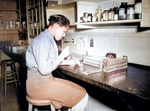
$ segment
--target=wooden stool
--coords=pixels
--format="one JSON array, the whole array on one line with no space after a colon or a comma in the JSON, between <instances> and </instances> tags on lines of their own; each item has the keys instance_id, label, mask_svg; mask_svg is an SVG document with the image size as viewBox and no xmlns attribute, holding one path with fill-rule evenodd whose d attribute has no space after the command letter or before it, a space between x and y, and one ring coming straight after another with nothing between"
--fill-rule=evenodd
<instances>
[{"instance_id":1,"label":"wooden stool","mask_svg":"<svg viewBox=\"0 0 150 111\"><path fill-rule=\"evenodd\" d=\"M3 86L4 84L5 94L6 97L6 85L10 83L15 83L17 88L17 85L21 84L19 82L19 76L16 70L15 63L17 61L15 61L11 59L8 59L6 60L1 61L1 79L2 89L3 91ZM7 67L10 67L11 70L7 71Z\"/></svg>"},{"instance_id":2,"label":"wooden stool","mask_svg":"<svg viewBox=\"0 0 150 111\"><path fill-rule=\"evenodd\" d=\"M55 109L51 104L51 100L37 100L30 98L27 94L26 98L29 103L28 110L28 111L32 111L33 104L35 106L43 106L50 105L50 107L51 111L57 111ZM38 108L34 108L34 111L38 111ZM60 111L60 110L59 109L59 111Z\"/></svg>"}]
</instances>

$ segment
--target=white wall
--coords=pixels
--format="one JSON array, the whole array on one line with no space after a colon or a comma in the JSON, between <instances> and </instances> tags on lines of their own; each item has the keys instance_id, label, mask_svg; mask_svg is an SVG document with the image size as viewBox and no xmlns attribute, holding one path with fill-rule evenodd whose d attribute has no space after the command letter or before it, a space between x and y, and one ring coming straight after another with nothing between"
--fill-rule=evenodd
<instances>
[{"instance_id":1,"label":"white wall","mask_svg":"<svg viewBox=\"0 0 150 111\"><path fill-rule=\"evenodd\" d=\"M72 53L85 54L86 51L88 51L88 54L91 55L97 55L104 56L109 52L115 52L119 56L125 55L128 56L128 62L133 63L145 65L150 66L150 30L141 32L137 32L137 27L125 27L115 26L111 27L102 27L98 29L86 30L79 31L73 32L68 33L64 40L70 40L74 39L74 43L65 43L62 47L69 46L71 47L71 51ZM90 47L90 38L93 38L94 40L94 47Z\"/></svg>"}]
</instances>

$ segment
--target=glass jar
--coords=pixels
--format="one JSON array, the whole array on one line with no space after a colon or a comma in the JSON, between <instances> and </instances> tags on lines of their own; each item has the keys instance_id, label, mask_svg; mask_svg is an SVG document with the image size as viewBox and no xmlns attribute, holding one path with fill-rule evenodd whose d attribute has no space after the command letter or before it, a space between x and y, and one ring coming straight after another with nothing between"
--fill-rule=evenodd
<instances>
[{"instance_id":1,"label":"glass jar","mask_svg":"<svg viewBox=\"0 0 150 111\"><path fill-rule=\"evenodd\" d=\"M121 6L119 8L119 20L125 20L126 19L127 9L127 2L121 2Z\"/></svg>"},{"instance_id":2,"label":"glass jar","mask_svg":"<svg viewBox=\"0 0 150 111\"><path fill-rule=\"evenodd\" d=\"M92 22L92 13L88 13L88 22Z\"/></svg>"},{"instance_id":3,"label":"glass jar","mask_svg":"<svg viewBox=\"0 0 150 111\"><path fill-rule=\"evenodd\" d=\"M103 15L103 21L108 21L109 15L109 10L104 10Z\"/></svg>"},{"instance_id":4,"label":"glass jar","mask_svg":"<svg viewBox=\"0 0 150 111\"><path fill-rule=\"evenodd\" d=\"M135 19L141 19L142 17L142 1L140 0L135 0Z\"/></svg>"},{"instance_id":5,"label":"glass jar","mask_svg":"<svg viewBox=\"0 0 150 111\"><path fill-rule=\"evenodd\" d=\"M109 19L110 21L114 20L114 12L112 7L109 12Z\"/></svg>"},{"instance_id":6,"label":"glass jar","mask_svg":"<svg viewBox=\"0 0 150 111\"><path fill-rule=\"evenodd\" d=\"M80 17L80 23L84 22L83 21L83 17Z\"/></svg>"},{"instance_id":7,"label":"glass jar","mask_svg":"<svg viewBox=\"0 0 150 111\"><path fill-rule=\"evenodd\" d=\"M87 22L88 20L88 15L86 11L84 14L83 12L83 22Z\"/></svg>"},{"instance_id":8,"label":"glass jar","mask_svg":"<svg viewBox=\"0 0 150 111\"><path fill-rule=\"evenodd\" d=\"M96 17L94 15L92 18L92 22L96 22Z\"/></svg>"},{"instance_id":9,"label":"glass jar","mask_svg":"<svg viewBox=\"0 0 150 111\"><path fill-rule=\"evenodd\" d=\"M118 20L119 12L119 8L118 7L114 7L114 20Z\"/></svg>"},{"instance_id":10,"label":"glass jar","mask_svg":"<svg viewBox=\"0 0 150 111\"><path fill-rule=\"evenodd\" d=\"M134 19L134 15L135 13L134 9L134 5L128 5L127 12L127 19Z\"/></svg>"}]
</instances>

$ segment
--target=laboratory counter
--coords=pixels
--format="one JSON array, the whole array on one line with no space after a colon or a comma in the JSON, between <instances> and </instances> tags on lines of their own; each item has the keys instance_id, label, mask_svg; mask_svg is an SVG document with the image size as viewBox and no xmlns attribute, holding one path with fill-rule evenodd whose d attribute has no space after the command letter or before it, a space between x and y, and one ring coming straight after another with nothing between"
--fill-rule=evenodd
<instances>
[{"instance_id":1,"label":"laboratory counter","mask_svg":"<svg viewBox=\"0 0 150 111\"><path fill-rule=\"evenodd\" d=\"M97 73L86 75L82 73L82 66L78 67L80 66L64 65L60 66L56 69L57 73L61 74L61 76L65 76L66 75L89 84L93 86L107 91L119 96L130 108L129 109L133 111L142 110L144 110L140 108L148 108L150 111L150 67L148 66L144 66L132 64L128 64L128 68L126 69L126 73L123 73L119 75L116 74L116 76L114 75L108 76L102 71ZM136 103L133 105L133 109L132 106L133 102ZM128 101L132 102L128 104ZM77 82L78 84L78 81Z\"/></svg>"}]
</instances>

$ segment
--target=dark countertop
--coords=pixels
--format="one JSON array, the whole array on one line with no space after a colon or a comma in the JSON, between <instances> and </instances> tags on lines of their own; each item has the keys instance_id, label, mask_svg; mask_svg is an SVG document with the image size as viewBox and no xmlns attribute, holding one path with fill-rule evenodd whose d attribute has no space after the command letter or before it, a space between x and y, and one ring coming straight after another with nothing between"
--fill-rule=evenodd
<instances>
[{"instance_id":1,"label":"dark countertop","mask_svg":"<svg viewBox=\"0 0 150 111\"><path fill-rule=\"evenodd\" d=\"M82 74L82 68L78 66L59 66L57 70L60 72L68 75L86 82L102 88L110 91L115 93L124 92L129 94L134 95L143 99L150 101L150 69L149 67L139 66L137 65L129 64L127 69L127 73L125 74L120 75L116 77L112 77L104 76L104 73L101 72L89 75L86 75Z\"/></svg>"}]
</instances>

